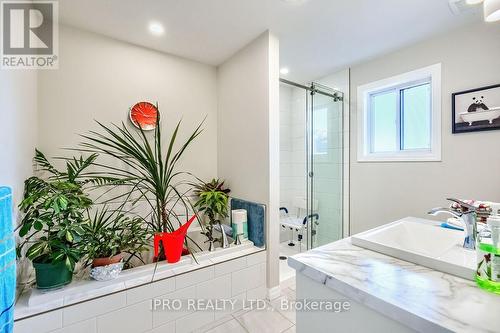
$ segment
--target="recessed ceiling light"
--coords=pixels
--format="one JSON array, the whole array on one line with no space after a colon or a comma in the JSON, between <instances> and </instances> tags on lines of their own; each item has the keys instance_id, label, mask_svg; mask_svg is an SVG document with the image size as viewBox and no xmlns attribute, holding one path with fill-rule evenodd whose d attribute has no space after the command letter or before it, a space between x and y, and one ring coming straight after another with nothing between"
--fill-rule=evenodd
<instances>
[{"instance_id":1,"label":"recessed ceiling light","mask_svg":"<svg viewBox=\"0 0 500 333\"><path fill-rule=\"evenodd\" d=\"M289 73L289 69L285 67L284 67L280 69L280 74L285 75L287 75Z\"/></svg>"},{"instance_id":2,"label":"recessed ceiling light","mask_svg":"<svg viewBox=\"0 0 500 333\"><path fill-rule=\"evenodd\" d=\"M485 0L466 0L466 3L470 5L474 5L482 3Z\"/></svg>"},{"instance_id":3,"label":"recessed ceiling light","mask_svg":"<svg viewBox=\"0 0 500 333\"><path fill-rule=\"evenodd\" d=\"M485 21L488 22L492 22L499 21L500 19L500 0L486 0L484 3L484 13Z\"/></svg>"},{"instance_id":4,"label":"recessed ceiling light","mask_svg":"<svg viewBox=\"0 0 500 333\"><path fill-rule=\"evenodd\" d=\"M163 34L165 30L162 24L161 24L157 22L151 22L149 25L149 31L153 34L158 36Z\"/></svg>"}]
</instances>

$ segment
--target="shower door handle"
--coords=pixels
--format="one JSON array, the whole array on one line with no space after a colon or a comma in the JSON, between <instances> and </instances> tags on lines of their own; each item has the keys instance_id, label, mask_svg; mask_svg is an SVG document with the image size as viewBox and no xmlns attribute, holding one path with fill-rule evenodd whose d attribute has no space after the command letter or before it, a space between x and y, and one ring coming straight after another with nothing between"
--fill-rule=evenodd
<instances>
[{"instance_id":1,"label":"shower door handle","mask_svg":"<svg viewBox=\"0 0 500 333\"><path fill-rule=\"evenodd\" d=\"M314 175L312 171L311 170L308 174L309 177L312 178L313 178Z\"/></svg>"}]
</instances>

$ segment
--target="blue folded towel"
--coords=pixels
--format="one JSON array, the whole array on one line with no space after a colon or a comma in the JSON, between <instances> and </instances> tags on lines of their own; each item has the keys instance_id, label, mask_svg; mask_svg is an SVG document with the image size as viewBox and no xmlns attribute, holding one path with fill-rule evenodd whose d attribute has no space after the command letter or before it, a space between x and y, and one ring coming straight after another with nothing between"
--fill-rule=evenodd
<instances>
[{"instance_id":1,"label":"blue folded towel","mask_svg":"<svg viewBox=\"0 0 500 333\"><path fill-rule=\"evenodd\" d=\"M265 212L265 207L264 205L236 198L231 198L231 210L238 209L243 209L247 210L248 238L250 240L254 243L255 246L260 247L265 246L265 223L266 219Z\"/></svg>"}]
</instances>

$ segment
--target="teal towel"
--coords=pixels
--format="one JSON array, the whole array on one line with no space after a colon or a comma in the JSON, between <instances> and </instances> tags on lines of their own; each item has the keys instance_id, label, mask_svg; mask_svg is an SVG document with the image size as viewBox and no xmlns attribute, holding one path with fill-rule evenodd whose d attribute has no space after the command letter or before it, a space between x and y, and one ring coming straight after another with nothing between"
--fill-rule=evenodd
<instances>
[{"instance_id":1,"label":"teal towel","mask_svg":"<svg viewBox=\"0 0 500 333\"><path fill-rule=\"evenodd\" d=\"M247 210L248 239L252 241L256 247L265 247L265 223L266 219L265 212L265 206L257 203L235 198L231 198L231 210L238 209L243 209Z\"/></svg>"},{"instance_id":2,"label":"teal towel","mask_svg":"<svg viewBox=\"0 0 500 333\"><path fill-rule=\"evenodd\" d=\"M16 265L15 242L13 231L12 210L12 193L10 188L4 187L0 187L0 333L9 333L13 332L13 317L16 283Z\"/></svg>"}]
</instances>

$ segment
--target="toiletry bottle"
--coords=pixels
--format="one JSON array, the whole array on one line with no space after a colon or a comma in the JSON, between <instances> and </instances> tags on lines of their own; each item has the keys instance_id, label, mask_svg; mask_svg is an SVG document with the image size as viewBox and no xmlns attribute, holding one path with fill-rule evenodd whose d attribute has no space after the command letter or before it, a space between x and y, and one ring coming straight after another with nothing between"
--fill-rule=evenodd
<instances>
[{"instance_id":1,"label":"toiletry bottle","mask_svg":"<svg viewBox=\"0 0 500 333\"><path fill-rule=\"evenodd\" d=\"M496 204L491 204L492 211L490 215L487 220L487 225L491 232L491 236L492 246L495 250L492 256L491 269L492 281L500 283L500 245L499 247L500 239L500 217L499 213L500 205Z\"/></svg>"},{"instance_id":2,"label":"toiletry bottle","mask_svg":"<svg viewBox=\"0 0 500 333\"><path fill-rule=\"evenodd\" d=\"M476 280L479 286L480 287L488 291L500 294L500 238L500 204L495 203L491 203L492 212L487 219L487 226L478 234L477 255L477 265Z\"/></svg>"},{"instance_id":3,"label":"toiletry bottle","mask_svg":"<svg viewBox=\"0 0 500 333\"><path fill-rule=\"evenodd\" d=\"M500 249L500 204L496 203L491 203L491 207L492 211L490 215L487 220L487 224L491 231L492 243L493 246Z\"/></svg>"},{"instance_id":4,"label":"toiletry bottle","mask_svg":"<svg viewBox=\"0 0 500 333\"><path fill-rule=\"evenodd\" d=\"M232 210L232 221L233 235L233 239L236 239L236 235L240 234L240 239L248 239L247 213L247 211L243 209L239 209L237 210Z\"/></svg>"}]
</instances>

